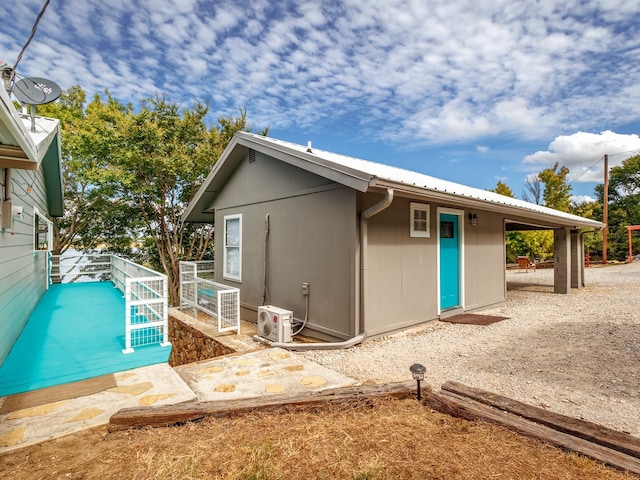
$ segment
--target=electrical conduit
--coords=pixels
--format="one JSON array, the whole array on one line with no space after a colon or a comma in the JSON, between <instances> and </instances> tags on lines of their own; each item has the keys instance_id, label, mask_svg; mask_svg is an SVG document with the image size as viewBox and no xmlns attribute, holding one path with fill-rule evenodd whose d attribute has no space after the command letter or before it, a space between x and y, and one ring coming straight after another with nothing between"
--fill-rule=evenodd
<instances>
[{"instance_id":1,"label":"electrical conduit","mask_svg":"<svg viewBox=\"0 0 640 480\"><path fill-rule=\"evenodd\" d=\"M320 342L316 343L284 343L274 342L269 345L272 347L277 347L292 350L307 350L318 349L323 350L348 348L360 343L367 337L366 331L360 334L360 320L364 321L365 315L367 275L368 271L368 219L381 212L390 206L393 200L394 194L394 190L388 187L384 199L361 213L360 218L360 277L359 275L360 286L359 290L360 294L360 315L356 316L354 328L355 336L342 342L324 343Z\"/></svg>"}]
</instances>

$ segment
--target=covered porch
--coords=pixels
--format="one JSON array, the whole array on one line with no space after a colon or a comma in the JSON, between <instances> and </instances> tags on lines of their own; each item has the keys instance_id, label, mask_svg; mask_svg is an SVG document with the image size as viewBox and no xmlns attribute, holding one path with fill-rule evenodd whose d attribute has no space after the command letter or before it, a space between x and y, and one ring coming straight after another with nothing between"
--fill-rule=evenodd
<instances>
[{"instance_id":1,"label":"covered porch","mask_svg":"<svg viewBox=\"0 0 640 480\"><path fill-rule=\"evenodd\" d=\"M582 289L585 285L584 234L598 231L595 229L565 228L549 225L544 225L506 220L505 225L505 232L548 230L553 232L553 243L554 247L553 260L553 292L560 294L569 294L572 289Z\"/></svg>"},{"instance_id":2,"label":"covered porch","mask_svg":"<svg viewBox=\"0 0 640 480\"><path fill-rule=\"evenodd\" d=\"M171 350L168 340L166 276L112 255L77 256L70 260L59 262L54 259L51 277L52 282L36 307L0 369L0 397L91 378L103 375L168 361Z\"/></svg>"}]
</instances>

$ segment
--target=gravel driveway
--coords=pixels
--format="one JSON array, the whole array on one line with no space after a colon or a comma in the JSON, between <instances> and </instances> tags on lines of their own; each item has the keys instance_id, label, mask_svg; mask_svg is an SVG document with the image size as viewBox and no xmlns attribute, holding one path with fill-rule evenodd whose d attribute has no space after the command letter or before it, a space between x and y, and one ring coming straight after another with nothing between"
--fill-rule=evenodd
<instances>
[{"instance_id":1,"label":"gravel driveway","mask_svg":"<svg viewBox=\"0 0 640 480\"><path fill-rule=\"evenodd\" d=\"M411 378L408 367L417 362L427 366L426 381L436 391L446 380L453 380L472 386L481 388L560 413L590 421L640 437L640 262L585 269L586 287L566 295L552 294L553 270L542 270L526 273L515 270L507 272L508 299L505 305L480 312L510 318L488 326L459 325L437 321L393 335L367 341L361 345L347 350L296 352L300 355L358 380L381 382L404 381Z\"/></svg>"}]
</instances>

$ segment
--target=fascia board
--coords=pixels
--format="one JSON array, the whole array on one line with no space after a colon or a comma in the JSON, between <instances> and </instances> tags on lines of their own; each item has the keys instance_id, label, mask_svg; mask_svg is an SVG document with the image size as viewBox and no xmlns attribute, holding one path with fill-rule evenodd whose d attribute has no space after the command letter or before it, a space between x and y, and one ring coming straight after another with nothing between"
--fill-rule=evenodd
<instances>
[{"instance_id":1,"label":"fascia board","mask_svg":"<svg viewBox=\"0 0 640 480\"><path fill-rule=\"evenodd\" d=\"M11 140L9 144L20 147L28 157L31 162L38 162L36 147L24 126L24 125L4 88L0 88L0 122L4 125L7 130Z\"/></svg>"},{"instance_id":2,"label":"fascia board","mask_svg":"<svg viewBox=\"0 0 640 480\"><path fill-rule=\"evenodd\" d=\"M525 217L533 221L541 222L555 228L561 227L566 228L592 228L601 229L605 227L604 223L561 212L557 215L552 213L547 213L507 204L503 204L448 192L443 192L417 187L413 187L400 183L378 179L377 187L384 188L392 188L397 192L401 192L431 200L437 200L455 206L479 209L508 215Z\"/></svg>"},{"instance_id":3,"label":"fascia board","mask_svg":"<svg viewBox=\"0 0 640 480\"><path fill-rule=\"evenodd\" d=\"M4 132L9 135L9 142L4 143L21 149L27 158L10 158L12 168L23 168L27 170L36 170L40 165L54 139L59 137L59 120L42 117L36 117L37 132L31 132L30 128L31 122L31 117L18 114L5 89L0 88L0 122L4 128Z\"/></svg>"},{"instance_id":4,"label":"fascia board","mask_svg":"<svg viewBox=\"0 0 640 480\"><path fill-rule=\"evenodd\" d=\"M275 142L266 137L262 137L251 134L243 134L241 131L238 135L242 143L249 147L297 167L357 190L365 193L371 185L375 182L375 176L365 172L336 164L312 153L308 153L297 150ZM263 148L256 148L257 145Z\"/></svg>"},{"instance_id":5,"label":"fascia board","mask_svg":"<svg viewBox=\"0 0 640 480\"><path fill-rule=\"evenodd\" d=\"M223 183L221 177L227 177L235 168L240 156L232 154L238 143L238 139L235 135L227 146L214 166L203 182L201 186L181 217L187 222L204 223L211 223L211 219L206 217L211 204L218 192L218 184Z\"/></svg>"},{"instance_id":6,"label":"fascia board","mask_svg":"<svg viewBox=\"0 0 640 480\"><path fill-rule=\"evenodd\" d=\"M262 137L238 131L220 157L183 215L184 221L197 222L211 222L210 218L206 216L213 211L213 203L218 193L249 149L271 156L279 160L349 187L364 192L375 182L376 178L366 173L342 167L339 171L332 163L309 154L306 155L294 150L273 143L269 140L262 141Z\"/></svg>"}]
</instances>

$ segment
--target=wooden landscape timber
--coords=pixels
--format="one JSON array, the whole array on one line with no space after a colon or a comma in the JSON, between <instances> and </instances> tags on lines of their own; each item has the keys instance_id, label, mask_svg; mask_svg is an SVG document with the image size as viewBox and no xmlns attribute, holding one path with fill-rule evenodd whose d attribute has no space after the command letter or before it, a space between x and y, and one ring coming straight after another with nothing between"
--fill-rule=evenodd
<instances>
[{"instance_id":1,"label":"wooden landscape timber","mask_svg":"<svg viewBox=\"0 0 640 480\"><path fill-rule=\"evenodd\" d=\"M439 393L428 393L423 396L423 404L437 411L461 418L484 421L504 427L521 434L541 440L558 447L579 453L620 469L640 474L640 457L638 449L640 442L637 438L587 422L546 411L482 390L469 387L453 382L446 382Z\"/></svg>"},{"instance_id":2,"label":"wooden landscape timber","mask_svg":"<svg viewBox=\"0 0 640 480\"><path fill-rule=\"evenodd\" d=\"M431 392L428 387L421 390L423 405L439 412L473 421L483 421L504 427L523 435L541 440L555 446L587 456L617 468L640 474L640 439L598 425L544 410L490 392L453 382L446 382L439 393ZM416 398L416 382L405 382L388 384L355 386L322 391L249 398L225 401L193 402L156 407L143 407L122 409L111 417L109 423L109 431L127 430L131 428L162 427L200 420L207 417L220 418L240 415L256 411L265 412L313 408L322 409L331 406L359 406L366 405L376 398Z\"/></svg>"},{"instance_id":3,"label":"wooden landscape timber","mask_svg":"<svg viewBox=\"0 0 640 480\"><path fill-rule=\"evenodd\" d=\"M300 393L285 395L274 395L225 401L193 402L156 407L123 408L109 419L109 431L125 430L131 428L156 427L164 427L181 423L197 421L207 417L217 418L234 416L258 410L263 411L297 408L324 408L331 405L364 405L376 398L410 398L415 392L416 382L356 386L313 392Z\"/></svg>"},{"instance_id":4,"label":"wooden landscape timber","mask_svg":"<svg viewBox=\"0 0 640 480\"><path fill-rule=\"evenodd\" d=\"M528 405L500 395L454 382L449 381L442 385L441 390L462 396L519 416L554 429L613 449L640 458L640 438L635 437L589 422L551 412L541 408Z\"/></svg>"}]
</instances>

